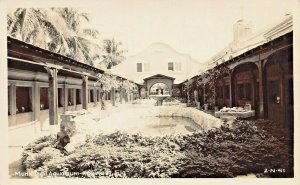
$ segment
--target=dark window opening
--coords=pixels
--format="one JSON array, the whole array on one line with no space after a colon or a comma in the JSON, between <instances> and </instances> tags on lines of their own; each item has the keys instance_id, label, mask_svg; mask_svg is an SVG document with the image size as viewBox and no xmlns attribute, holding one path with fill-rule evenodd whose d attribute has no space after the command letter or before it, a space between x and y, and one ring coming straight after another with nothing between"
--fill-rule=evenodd
<instances>
[{"instance_id":1,"label":"dark window opening","mask_svg":"<svg viewBox=\"0 0 300 185\"><path fill-rule=\"evenodd\" d=\"M73 90L75 89L68 89L68 105L70 106L74 105L74 97Z\"/></svg>"},{"instance_id":2,"label":"dark window opening","mask_svg":"<svg viewBox=\"0 0 300 185\"><path fill-rule=\"evenodd\" d=\"M224 91L225 99L230 99L230 87L231 86L227 85L224 87Z\"/></svg>"},{"instance_id":3,"label":"dark window opening","mask_svg":"<svg viewBox=\"0 0 300 185\"><path fill-rule=\"evenodd\" d=\"M142 63L137 63L137 72L142 72Z\"/></svg>"},{"instance_id":4,"label":"dark window opening","mask_svg":"<svg viewBox=\"0 0 300 185\"><path fill-rule=\"evenodd\" d=\"M223 97L223 90L222 86L217 86L217 91L216 89L217 93L217 98L218 98L222 99Z\"/></svg>"},{"instance_id":5,"label":"dark window opening","mask_svg":"<svg viewBox=\"0 0 300 185\"><path fill-rule=\"evenodd\" d=\"M107 92L106 91L107 96L107 100L111 100L111 94Z\"/></svg>"},{"instance_id":6,"label":"dark window opening","mask_svg":"<svg viewBox=\"0 0 300 185\"><path fill-rule=\"evenodd\" d=\"M237 87L237 96L238 100L242 100L244 97L244 91L243 84L238 84Z\"/></svg>"},{"instance_id":7,"label":"dark window opening","mask_svg":"<svg viewBox=\"0 0 300 185\"><path fill-rule=\"evenodd\" d=\"M247 100L251 100L251 93L252 95L251 90L251 84L249 83L247 83L244 85L245 89L245 99Z\"/></svg>"},{"instance_id":8,"label":"dark window opening","mask_svg":"<svg viewBox=\"0 0 300 185\"><path fill-rule=\"evenodd\" d=\"M168 65L168 70L170 71L174 71L174 63L173 62L169 62Z\"/></svg>"},{"instance_id":9,"label":"dark window opening","mask_svg":"<svg viewBox=\"0 0 300 185\"><path fill-rule=\"evenodd\" d=\"M19 113L32 112L32 88L30 87L16 87L16 113Z\"/></svg>"},{"instance_id":10,"label":"dark window opening","mask_svg":"<svg viewBox=\"0 0 300 185\"><path fill-rule=\"evenodd\" d=\"M99 103L101 99L100 92L101 94L100 90L97 90L97 100Z\"/></svg>"},{"instance_id":11,"label":"dark window opening","mask_svg":"<svg viewBox=\"0 0 300 185\"><path fill-rule=\"evenodd\" d=\"M280 101L280 96L279 81L277 80L271 80L273 81L269 81L269 102L275 104L279 103Z\"/></svg>"},{"instance_id":12,"label":"dark window opening","mask_svg":"<svg viewBox=\"0 0 300 185\"><path fill-rule=\"evenodd\" d=\"M41 88L40 89L40 110L50 109L49 108L49 104L48 93L48 89L47 87L43 87Z\"/></svg>"},{"instance_id":13,"label":"dark window opening","mask_svg":"<svg viewBox=\"0 0 300 185\"><path fill-rule=\"evenodd\" d=\"M62 88L58 88L58 107L63 107L64 106L64 102L63 89Z\"/></svg>"},{"instance_id":14,"label":"dark window opening","mask_svg":"<svg viewBox=\"0 0 300 185\"><path fill-rule=\"evenodd\" d=\"M93 91L95 90L90 90L90 96L91 102L94 102L94 92Z\"/></svg>"},{"instance_id":15,"label":"dark window opening","mask_svg":"<svg viewBox=\"0 0 300 185\"><path fill-rule=\"evenodd\" d=\"M80 89L76 89L76 102L77 106L79 104L81 104L81 90Z\"/></svg>"}]
</instances>

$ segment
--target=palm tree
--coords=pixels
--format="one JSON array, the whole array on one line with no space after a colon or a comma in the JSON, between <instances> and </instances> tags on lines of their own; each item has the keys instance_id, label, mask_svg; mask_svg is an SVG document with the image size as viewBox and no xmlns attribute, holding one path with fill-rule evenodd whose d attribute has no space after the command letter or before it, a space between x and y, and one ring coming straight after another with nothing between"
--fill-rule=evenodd
<instances>
[{"instance_id":1,"label":"palm tree","mask_svg":"<svg viewBox=\"0 0 300 185\"><path fill-rule=\"evenodd\" d=\"M107 39L103 41L103 47L104 53L102 56L103 59L102 59L101 63L104 63L107 68L107 69L111 69L111 67L117 65L122 62L125 58L124 53L128 51L120 49L120 46L123 44L120 42L116 42L114 38L111 39Z\"/></svg>"},{"instance_id":2,"label":"palm tree","mask_svg":"<svg viewBox=\"0 0 300 185\"><path fill-rule=\"evenodd\" d=\"M8 31L8 35L43 48L48 50L47 43L50 38L61 38L70 35L70 33L67 27L59 16L52 11L48 9L28 8L19 8L14 11L10 11L7 16L8 20L7 29Z\"/></svg>"},{"instance_id":3,"label":"palm tree","mask_svg":"<svg viewBox=\"0 0 300 185\"><path fill-rule=\"evenodd\" d=\"M92 29L82 29L82 18L89 22L88 15L79 11L78 9L72 8L52 8L48 9L32 8L19 8L8 13L7 20L8 24L7 25L8 35L40 47L57 53L62 54L79 61L92 65L95 60L99 58L100 46L91 40L90 38L97 39L99 35L99 31Z\"/></svg>"},{"instance_id":4,"label":"palm tree","mask_svg":"<svg viewBox=\"0 0 300 185\"><path fill-rule=\"evenodd\" d=\"M89 18L87 13L82 12L78 9L74 8L57 8L56 10L66 22L67 26L71 30L75 33L72 37L67 38L67 42L70 49L70 53L67 55L71 57L75 56L76 59L81 61L82 60L91 65L94 65L94 61L100 58L100 54L101 50L100 46L90 39L98 39L99 35L99 32L95 29L87 28L83 28L82 25L82 20L89 22Z\"/></svg>"}]
</instances>

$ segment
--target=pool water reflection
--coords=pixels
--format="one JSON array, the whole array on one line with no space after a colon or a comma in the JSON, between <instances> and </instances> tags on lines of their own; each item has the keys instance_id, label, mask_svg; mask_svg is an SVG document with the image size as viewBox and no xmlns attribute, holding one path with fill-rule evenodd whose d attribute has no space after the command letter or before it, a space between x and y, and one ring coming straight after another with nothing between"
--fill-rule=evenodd
<instances>
[{"instance_id":1,"label":"pool water reflection","mask_svg":"<svg viewBox=\"0 0 300 185\"><path fill-rule=\"evenodd\" d=\"M138 133L144 136L153 136L151 137L168 135L185 134L191 134L192 132L204 130L199 125L189 118L179 117L169 117L161 116L163 117L149 116L137 116L135 117L130 117L125 119L116 119L112 122L108 123L103 123L101 126L101 130L108 132L120 131L129 133L130 134L134 134Z\"/></svg>"},{"instance_id":2,"label":"pool water reflection","mask_svg":"<svg viewBox=\"0 0 300 185\"><path fill-rule=\"evenodd\" d=\"M145 123L146 129L147 127L147 132L150 132L154 135L159 135L178 134L186 134L201 130L202 128L192 120L190 118L176 117L147 117L143 119L149 123Z\"/></svg>"}]
</instances>

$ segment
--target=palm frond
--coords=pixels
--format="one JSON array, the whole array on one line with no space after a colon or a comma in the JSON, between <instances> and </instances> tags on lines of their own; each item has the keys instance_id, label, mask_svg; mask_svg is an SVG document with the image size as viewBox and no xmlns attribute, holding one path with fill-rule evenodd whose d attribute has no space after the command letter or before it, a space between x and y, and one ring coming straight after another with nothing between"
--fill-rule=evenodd
<instances>
[{"instance_id":1,"label":"palm frond","mask_svg":"<svg viewBox=\"0 0 300 185\"><path fill-rule=\"evenodd\" d=\"M83 34L86 35L93 37L94 39L98 39L100 34L98 30L89 28L85 28L84 30L83 28Z\"/></svg>"}]
</instances>

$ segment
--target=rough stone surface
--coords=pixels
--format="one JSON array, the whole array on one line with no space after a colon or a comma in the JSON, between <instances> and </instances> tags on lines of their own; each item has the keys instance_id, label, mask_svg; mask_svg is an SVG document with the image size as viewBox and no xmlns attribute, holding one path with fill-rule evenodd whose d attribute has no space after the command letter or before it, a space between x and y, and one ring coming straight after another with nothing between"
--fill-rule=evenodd
<instances>
[{"instance_id":1,"label":"rough stone surface","mask_svg":"<svg viewBox=\"0 0 300 185\"><path fill-rule=\"evenodd\" d=\"M200 126L204 129L212 128L216 128L220 127L223 123L223 121L211 115L201 111L194 108L181 106L171 106L169 107L160 107L159 112L159 116L177 116L190 118Z\"/></svg>"},{"instance_id":2,"label":"rough stone surface","mask_svg":"<svg viewBox=\"0 0 300 185\"><path fill-rule=\"evenodd\" d=\"M62 114L61 117L61 131L66 131L70 137L76 133L76 127L74 119L76 118L76 115L71 113L65 113L67 114Z\"/></svg>"}]
</instances>

